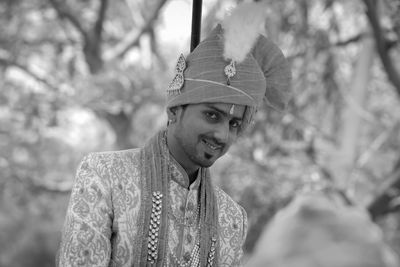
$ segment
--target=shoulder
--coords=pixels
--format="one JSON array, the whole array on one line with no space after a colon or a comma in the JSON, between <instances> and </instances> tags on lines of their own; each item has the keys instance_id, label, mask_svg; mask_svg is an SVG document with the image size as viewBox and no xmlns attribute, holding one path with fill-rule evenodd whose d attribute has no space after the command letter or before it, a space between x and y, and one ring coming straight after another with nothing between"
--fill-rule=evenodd
<instances>
[{"instance_id":1,"label":"shoulder","mask_svg":"<svg viewBox=\"0 0 400 267\"><path fill-rule=\"evenodd\" d=\"M115 161L120 161L129 160L131 159L139 156L141 149L139 148L134 148L136 149L119 150L115 151L95 152L90 153L85 157L83 161L87 160L86 161L87 163L106 164Z\"/></svg>"},{"instance_id":2,"label":"shoulder","mask_svg":"<svg viewBox=\"0 0 400 267\"><path fill-rule=\"evenodd\" d=\"M225 192L220 188L218 186L214 186L214 189L216 196L219 210L223 209L227 212L232 214L233 215L237 215L243 217L243 216L247 218L247 215L245 211L241 205L240 205L235 201Z\"/></svg>"},{"instance_id":3,"label":"shoulder","mask_svg":"<svg viewBox=\"0 0 400 267\"><path fill-rule=\"evenodd\" d=\"M80 164L80 168L86 169L87 168L93 169L101 172L101 171L105 172L110 169L118 166L119 165L124 165L128 163L132 164L133 163L138 163L139 159L140 149L134 149L114 151L98 152L94 152L90 153L84 157ZM102 174L107 174L106 172Z\"/></svg>"},{"instance_id":4,"label":"shoulder","mask_svg":"<svg viewBox=\"0 0 400 267\"><path fill-rule=\"evenodd\" d=\"M140 149L131 149L127 150L114 151L100 152L93 152L86 155L81 161L78 168L76 175L76 183L99 182L106 186L110 186L110 182L114 181L116 178L121 177L121 174L126 173L132 172L139 165L140 159Z\"/></svg>"}]
</instances>

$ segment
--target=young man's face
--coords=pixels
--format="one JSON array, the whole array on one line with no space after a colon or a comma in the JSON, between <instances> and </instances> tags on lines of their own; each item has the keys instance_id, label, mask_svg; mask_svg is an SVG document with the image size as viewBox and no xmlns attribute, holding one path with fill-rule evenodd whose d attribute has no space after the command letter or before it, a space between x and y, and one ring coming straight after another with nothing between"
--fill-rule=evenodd
<instances>
[{"instance_id":1,"label":"young man's face","mask_svg":"<svg viewBox=\"0 0 400 267\"><path fill-rule=\"evenodd\" d=\"M178 107L174 110L169 112L169 118L175 120L168 128L168 145L171 152L174 157L188 172L197 170L200 167L209 167L220 157L226 153L233 142L237 139L241 126L243 117L245 110L245 106L236 105L232 111L232 104L216 103L204 103L202 104L195 104L189 105L184 108Z\"/></svg>"}]
</instances>

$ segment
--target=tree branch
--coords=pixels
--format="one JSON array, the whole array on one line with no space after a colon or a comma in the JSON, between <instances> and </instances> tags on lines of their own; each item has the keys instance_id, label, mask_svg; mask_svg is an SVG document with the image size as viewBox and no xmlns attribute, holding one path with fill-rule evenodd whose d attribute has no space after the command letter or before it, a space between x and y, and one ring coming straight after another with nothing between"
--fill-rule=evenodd
<instances>
[{"instance_id":1,"label":"tree branch","mask_svg":"<svg viewBox=\"0 0 400 267\"><path fill-rule=\"evenodd\" d=\"M93 28L95 38L96 38L99 44L101 43L101 38L103 30L103 26L105 19L106 9L107 11L108 0L102 0L100 6L99 10L98 17L94 26L94 30Z\"/></svg>"},{"instance_id":2,"label":"tree branch","mask_svg":"<svg viewBox=\"0 0 400 267\"><path fill-rule=\"evenodd\" d=\"M129 51L132 47L137 46L141 36L151 28L155 20L159 14L161 9L168 0L160 0L155 7L151 14L145 21L143 25L140 29L132 29L121 42L117 44L114 48L110 50L105 53L104 58L107 62L123 56Z\"/></svg>"},{"instance_id":3,"label":"tree branch","mask_svg":"<svg viewBox=\"0 0 400 267\"><path fill-rule=\"evenodd\" d=\"M57 87L55 86L45 78L41 77L32 71L27 67L17 62L10 59L2 58L0 58L0 65L2 65L6 67L11 66L15 67L19 69L29 76L36 80L37 81L44 84L46 86L52 90L57 91Z\"/></svg>"},{"instance_id":4,"label":"tree branch","mask_svg":"<svg viewBox=\"0 0 400 267\"><path fill-rule=\"evenodd\" d=\"M332 46L337 47L341 47L349 45L353 43L356 43L360 41L365 37L366 37L366 33L364 31L360 33L350 37L349 38L344 40L340 40L331 44L331 46L328 46L324 49L328 49L332 47ZM287 56L288 60L290 61L296 58L303 57L306 55L307 51L306 49L299 51L296 53ZM386 40L385 48L390 48L396 45L397 45L398 41L394 41Z\"/></svg>"},{"instance_id":5,"label":"tree branch","mask_svg":"<svg viewBox=\"0 0 400 267\"><path fill-rule=\"evenodd\" d=\"M367 164L368 162L371 158L374 153L391 137L393 133L397 133L398 129L400 125L400 121L395 123L390 127L390 128L385 131L381 132L368 146L363 153L360 154L358 158L355 162L356 168L360 168ZM382 127L383 129L383 126L379 126Z\"/></svg>"},{"instance_id":6,"label":"tree branch","mask_svg":"<svg viewBox=\"0 0 400 267\"><path fill-rule=\"evenodd\" d=\"M31 47L40 47L44 45L45 44L49 44L55 46L62 46L67 44L68 43L72 45L76 45L78 44L76 41L72 40L64 39L64 40L60 38L60 39L49 37L48 38L44 37L43 39L32 39L32 40L28 38L27 39L23 39L21 38L20 40L22 44Z\"/></svg>"},{"instance_id":7,"label":"tree branch","mask_svg":"<svg viewBox=\"0 0 400 267\"><path fill-rule=\"evenodd\" d=\"M334 43L334 46L346 46L352 43L357 42L358 42L364 38L366 34L363 32L344 40L341 40Z\"/></svg>"},{"instance_id":8,"label":"tree branch","mask_svg":"<svg viewBox=\"0 0 400 267\"><path fill-rule=\"evenodd\" d=\"M310 128L313 132L314 134L323 139L327 141L331 144L336 145L337 142L333 136L329 134L324 132L321 128L302 117L295 112L289 111L286 116L290 116L294 121L297 125L301 125L304 127Z\"/></svg>"},{"instance_id":9,"label":"tree branch","mask_svg":"<svg viewBox=\"0 0 400 267\"><path fill-rule=\"evenodd\" d=\"M377 50L384 68L387 74L389 80L395 88L400 98L400 75L397 71L389 55L386 40L382 33L382 30L379 21L377 11L377 1L373 0L364 0L366 7L366 14L368 18L372 28L375 39Z\"/></svg>"},{"instance_id":10,"label":"tree branch","mask_svg":"<svg viewBox=\"0 0 400 267\"><path fill-rule=\"evenodd\" d=\"M62 4L56 0L48 0L56 11L60 17L60 18L64 18L71 22L71 23L82 35L85 40L89 39L88 38L88 34L80 22L70 11L64 4Z\"/></svg>"},{"instance_id":11,"label":"tree branch","mask_svg":"<svg viewBox=\"0 0 400 267\"><path fill-rule=\"evenodd\" d=\"M103 26L106 12L107 8L108 0L101 0L97 19L92 29L86 35L84 44L83 49L84 55L85 53L86 62L89 67L91 74L97 73L101 70L103 65L103 61L101 53L102 40Z\"/></svg>"}]
</instances>

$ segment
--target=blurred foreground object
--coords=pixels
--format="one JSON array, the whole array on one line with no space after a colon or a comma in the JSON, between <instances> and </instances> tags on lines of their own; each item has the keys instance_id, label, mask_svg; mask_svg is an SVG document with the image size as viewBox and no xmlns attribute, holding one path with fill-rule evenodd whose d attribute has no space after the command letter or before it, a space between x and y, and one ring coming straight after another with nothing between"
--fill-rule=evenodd
<instances>
[{"instance_id":1,"label":"blurred foreground object","mask_svg":"<svg viewBox=\"0 0 400 267\"><path fill-rule=\"evenodd\" d=\"M384 242L380 229L370 219L366 211L353 206L346 206L329 198L321 193L314 193L298 195L288 206L278 213L264 231L247 266L252 267L264 266L275 267L393 267L400 266L397 257Z\"/></svg>"}]
</instances>

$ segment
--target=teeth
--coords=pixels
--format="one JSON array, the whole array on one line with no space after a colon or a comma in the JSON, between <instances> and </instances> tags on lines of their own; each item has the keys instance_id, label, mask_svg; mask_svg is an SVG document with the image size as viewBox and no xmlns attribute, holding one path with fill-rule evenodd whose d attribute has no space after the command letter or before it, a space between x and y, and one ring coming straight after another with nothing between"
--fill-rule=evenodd
<instances>
[{"instance_id":1,"label":"teeth","mask_svg":"<svg viewBox=\"0 0 400 267\"><path fill-rule=\"evenodd\" d=\"M204 141L211 149L215 150L219 148L218 146L215 146L211 144L206 141Z\"/></svg>"}]
</instances>

